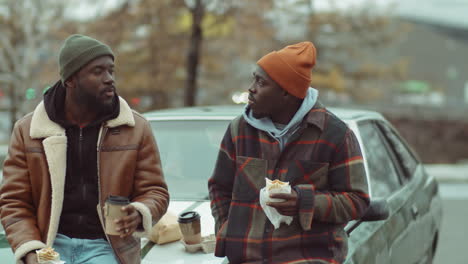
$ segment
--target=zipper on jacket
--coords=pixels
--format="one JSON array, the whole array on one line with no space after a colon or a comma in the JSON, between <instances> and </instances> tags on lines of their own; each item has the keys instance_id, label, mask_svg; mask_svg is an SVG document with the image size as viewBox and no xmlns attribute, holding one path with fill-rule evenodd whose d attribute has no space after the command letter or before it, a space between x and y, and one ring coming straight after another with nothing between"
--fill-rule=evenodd
<instances>
[{"instance_id":1,"label":"zipper on jacket","mask_svg":"<svg viewBox=\"0 0 468 264\"><path fill-rule=\"evenodd\" d=\"M82 149L83 139L83 129L80 125L79 132L78 152L79 158L79 170L77 171L82 171L83 165ZM85 175L80 175L80 179L82 188L82 197L83 201L86 201L87 197L86 192L86 184ZM80 215L78 219L78 221L79 225L83 225L83 215Z\"/></svg>"},{"instance_id":2,"label":"zipper on jacket","mask_svg":"<svg viewBox=\"0 0 468 264\"><path fill-rule=\"evenodd\" d=\"M81 171L82 167L82 151L83 135L83 129L81 126L79 129L79 141L78 145L79 155L79 168Z\"/></svg>"}]
</instances>

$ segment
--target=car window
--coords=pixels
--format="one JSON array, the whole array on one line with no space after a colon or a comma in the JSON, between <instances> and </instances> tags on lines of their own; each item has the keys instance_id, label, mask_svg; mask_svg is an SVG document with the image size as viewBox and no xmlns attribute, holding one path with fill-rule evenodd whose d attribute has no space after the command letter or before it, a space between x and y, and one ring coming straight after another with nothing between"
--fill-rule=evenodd
<instances>
[{"instance_id":1,"label":"car window","mask_svg":"<svg viewBox=\"0 0 468 264\"><path fill-rule=\"evenodd\" d=\"M384 142L382 135L376 125L372 122L365 122L358 125L363 145L363 149L366 161L369 177L371 192L373 197L380 198L384 198L390 196L395 191L399 189L400 185L397 172L388 151L387 146Z\"/></svg>"},{"instance_id":2,"label":"car window","mask_svg":"<svg viewBox=\"0 0 468 264\"><path fill-rule=\"evenodd\" d=\"M222 138L228 126L229 121L219 120L163 120L159 121L150 121L154 135L156 139L160 153L164 175L169 188L171 199L178 200L202 200L208 198L208 191L207 182L213 171Z\"/></svg>"},{"instance_id":3,"label":"car window","mask_svg":"<svg viewBox=\"0 0 468 264\"><path fill-rule=\"evenodd\" d=\"M399 163L403 171L405 178L408 179L412 176L419 162L411 152L402 140L395 132L390 126L380 121L378 124L382 130L396 156Z\"/></svg>"}]
</instances>

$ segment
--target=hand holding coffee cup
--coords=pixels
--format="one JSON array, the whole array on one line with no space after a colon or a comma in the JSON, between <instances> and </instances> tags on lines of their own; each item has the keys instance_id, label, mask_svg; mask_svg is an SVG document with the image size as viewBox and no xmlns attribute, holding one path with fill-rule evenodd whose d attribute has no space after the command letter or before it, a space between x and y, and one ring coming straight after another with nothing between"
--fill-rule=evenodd
<instances>
[{"instance_id":1,"label":"hand holding coffee cup","mask_svg":"<svg viewBox=\"0 0 468 264\"><path fill-rule=\"evenodd\" d=\"M142 216L136 209L133 205L130 204L126 206L121 208L121 211L126 213L127 216L121 217L122 218L116 220L115 222L117 226L117 230L120 234L120 237L123 238L132 235L140 226L142 230L143 229L142 224L142 220L143 222Z\"/></svg>"},{"instance_id":2,"label":"hand holding coffee cup","mask_svg":"<svg viewBox=\"0 0 468 264\"><path fill-rule=\"evenodd\" d=\"M189 211L179 215L178 221L181 232L182 233L184 242L189 245L194 244L200 244L201 242L201 233L200 216L197 212L193 211Z\"/></svg>"},{"instance_id":3,"label":"hand holding coffee cup","mask_svg":"<svg viewBox=\"0 0 468 264\"><path fill-rule=\"evenodd\" d=\"M124 217L128 216L127 210L121 210L129 204L129 201L127 197L118 196L114 196L110 195L105 203L104 209L105 221L105 230L106 234L111 235L124 235L130 231L127 227L122 226L120 222Z\"/></svg>"}]
</instances>

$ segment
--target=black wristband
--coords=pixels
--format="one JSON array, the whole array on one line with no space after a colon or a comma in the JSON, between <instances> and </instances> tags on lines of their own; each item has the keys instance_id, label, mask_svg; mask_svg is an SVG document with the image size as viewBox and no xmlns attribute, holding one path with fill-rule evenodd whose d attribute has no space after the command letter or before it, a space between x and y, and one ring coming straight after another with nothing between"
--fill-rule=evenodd
<instances>
[{"instance_id":1,"label":"black wristband","mask_svg":"<svg viewBox=\"0 0 468 264\"><path fill-rule=\"evenodd\" d=\"M300 207L301 197L301 192L299 187L297 186L292 186L292 188L296 191L297 195L297 206Z\"/></svg>"}]
</instances>

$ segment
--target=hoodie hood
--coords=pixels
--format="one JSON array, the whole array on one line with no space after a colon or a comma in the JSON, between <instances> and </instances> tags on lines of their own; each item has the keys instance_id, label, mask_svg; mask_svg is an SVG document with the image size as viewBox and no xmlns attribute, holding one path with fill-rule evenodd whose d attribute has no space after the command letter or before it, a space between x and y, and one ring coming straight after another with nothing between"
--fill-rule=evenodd
<instances>
[{"instance_id":1,"label":"hoodie hood","mask_svg":"<svg viewBox=\"0 0 468 264\"><path fill-rule=\"evenodd\" d=\"M65 102L66 90L61 81L58 81L44 93L44 104L47 114L52 121L56 123L65 128L73 126L66 118L65 113ZM113 104L112 110L97 116L96 120L90 123L89 126L100 124L105 121L116 118L119 114L120 110L119 101L117 93L116 92Z\"/></svg>"},{"instance_id":2,"label":"hoodie hood","mask_svg":"<svg viewBox=\"0 0 468 264\"><path fill-rule=\"evenodd\" d=\"M296 113L287 125L283 128L279 128L273 123L271 119L267 117L258 119L254 117L250 108L249 105L246 105L243 115L244 119L252 126L258 129L266 132L280 143L280 147L282 150L287 141L297 130L302 120L313 107L316 104L318 96L318 91L310 86L303 101L301 105Z\"/></svg>"}]
</instances>

